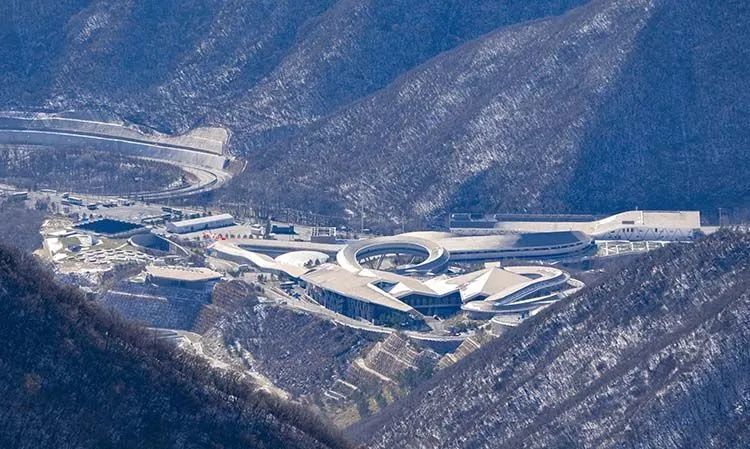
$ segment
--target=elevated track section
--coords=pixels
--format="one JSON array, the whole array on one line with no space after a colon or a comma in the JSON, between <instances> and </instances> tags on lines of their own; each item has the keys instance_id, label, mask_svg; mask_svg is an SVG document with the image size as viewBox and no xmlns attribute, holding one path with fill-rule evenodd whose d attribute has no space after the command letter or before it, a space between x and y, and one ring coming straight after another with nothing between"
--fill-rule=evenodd
<instances>
[{"instance_id":1,"label":"elevated track section","mask_svg":"<svg viewBox=\"0 0 750 449\"><path fill-rule=\"evenodd\" d=\"M0 147L17 145L47 147L63 151L70 148L90 147L97 150L122 154L127 156L158 161L178 166L196 180L191 185L157 191L139 192L132 195L150 200L184 197L217 189L232 177L228 170L231 158L224 153L229 134L223 128L199 128L183 135L170 136L122 122L106 122L53 114L31 114L11 112L0 114Z\"/></svg>"}]
</instances>

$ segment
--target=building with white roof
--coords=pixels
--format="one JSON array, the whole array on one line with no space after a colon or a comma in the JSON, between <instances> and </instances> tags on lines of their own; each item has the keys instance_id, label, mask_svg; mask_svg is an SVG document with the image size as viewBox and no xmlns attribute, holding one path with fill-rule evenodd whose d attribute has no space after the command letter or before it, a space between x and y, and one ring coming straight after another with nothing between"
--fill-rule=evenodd
<instances>
[{"instance_id":1,"label":"building with white roof","mask_svg":"<svg viewBox=\"0 0 750 449\"><path fill-rule=\"evenodd\" d=\"M205 230L219 228L234 225L234 219L232 215L228 214L221 214L219 215L215 215L173 222L167 222L166 227L167 231L179 234L183 234Z\"/></svg>"},{"instance_id":2,"label":"building with white roof","mask_svg":"<svg viewBox=\"0 0 750 449\"><path fill-rule=\"evenodd\" d=\"M307 288L308 294L323 306L338 313L355 318L361 318L379 324L399 324L409 326L413 326L423 320L422 315L413 308L377 285L381 278L359 275L334 264L324 264L319 268L304 275L300 279Z\"/></svg>"},{"instance_id":3,"label":"building with white roof","mask_svg":"<svg viewBox=\"0 0 750 449\"><path fill-rule=\"evenodd\" d=\"M222 278L221 274L208 268L198 267L167 266L150 265L146 267L146 281L153 284L172 287L177 287L201 289L210 287L214 283Z\"/></svg>"},{"instance_id":4,"label":"building with white roof","mask_svg":"<svg viewBox=\"0 0 750 449\"><path fill-rule=\"evenodd\" d=\"M585 215L564 215L560 216L550 215L481 215L461 213L451 214L451 231L461 234L522 233L563 232L581 232L600 240L652 240L679 241L692 240L702 231L700 211L654 211L632 210L605 217L597 217Z\"/></svg>"},{"instance_id":5,"label":"building with white roof","mask_svg":"<svg viewBox=\"0 0 750 449\"><path fill-rule=\"evenodd\" d=\"M323 252L303 250L304 251L295 251L283 254L274 258L278 263L295 266L302 268L309 268L329 261L329 256Z\"/></svg>"},{"instance_id":6,"label":"building with white roof","mask_svg":"<svg viewBox=\"0 0 750 449\"><path fill-rule=\"evenodd\" d=\"M209 252L212 256L217 257L240 264L246 264L259 269L262 271L284 277L288 277L293 279L297 279L302 275L311 269L303 264L298 264L299 260L291 256L281 260L277 260L265 254L246 250L231 242L219 241L209 246Z\"/></svg>"},{"instance_id":7,"label":"building with white roof","mask_svg":"<svg viewBox=\"0 0 750 449\"><path fill-rule=\"evenodd\" d=\"M562 271L547 267L525 267L520 271L515 268L490 267L464 275L451 277L442 274L452 262L477 262L507 259L557 259L586 253L592 246L592 238L577 230L543 233L463 236L440 232L423 232L353 241L337 245L306 242L291 242L247 240L214 243L209 249L213 256L253 266L263 271L297 280L306 288L309 296L327 308L350 317L361 318L379 324L395 324L418 326L425 316L449 317L462 310L476 311L467 304L490 301L476 313L484 315L502 312L507 304L525 300L564 284L569 277ZM336 264L326 263L318 267L332 253L336 254ZM523 310L531 310L544 304L531 302ZM387 265L391 271L382 270ZM270 256L280 253L275 259Z\"/></svg>"},{"instance_id":8,"label":"building with white roof","mask_svg":"<svg viewBox=\"0 0 750 449\"><path fill-rule=\"evenodd\" d=\"M311 297L327 308L351 317L362 318L380 324L420 321L425 316L451 316L462 309L483 316L492 315L510 310L528 311L551 303L560 298L552 291L565 285L570 278L565 272L555 268L539 266L507 267L490 267L470 273L453 277L445 275L424 280L391 272L363 268L358 273L335 264L326 264L299 277Z\"/></svg>"}]
</instances>

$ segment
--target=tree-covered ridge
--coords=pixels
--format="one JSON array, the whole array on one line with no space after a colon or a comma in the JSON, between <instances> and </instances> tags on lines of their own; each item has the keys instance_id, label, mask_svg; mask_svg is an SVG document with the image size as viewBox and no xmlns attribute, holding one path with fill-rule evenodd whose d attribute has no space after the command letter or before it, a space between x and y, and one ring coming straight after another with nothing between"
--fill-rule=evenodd
<instances>
[{"instance_id":1,"label":"tree-covered ridge","mask_svg":"<svg viewBox=\"0 0 750 449\"><path fill-rule=\"evenodd\" d=\"M675 245L644 255L619 273L585 289L571 299L560 302L441 373L405 400L356 429L375 448L390 448L397 442L401 448L439 447L444 449L523 448L745 448L750 440L750 353L746 350L750 341L750 234L723 231L691 245Z\"/></svg>"},{"instance_id":2,"label":"tree-covered ridge","mask_svg":"<svg viewBox=\"0 0 750 449\"><path fill-rule=\"evenodd\" d=\"M39 230L44 220L46 213L45 204L40 203L38 207L33 208L28 208L22 203L5 199L0 199L0 244L7 244L25 252L31 252L42 247L42 237Z\"/></svg>"},{"instance_id":3,"label":"tree-covered ridge","mask_svg":"<svg viewBox=\"0 0 750 449\"><path fill-rule=\"evenodd\" d=\"M0 109L89 112L99 118L118 117L164 131L181 132L202 124L225 126L231 131L230 151L250 162L242 176L237 176L225 191L230 199L343 214L346 209L394 219L437 215L452 210L491 212L609 212L631 208L696 209L715 215L718 208L746 209L750 186L746 175L750 162L747 103L750 90L750 11L746 1L654 0L488 0L464 1L396 0L182 1L33 0L0 4Z\"/></svg>"},{"instance_id":4,"label":"tree-covered ridge","mask_svg":"<svg viewBox=\"0 0 750 449\"><path fill-rule=\"evenodd\" d=\"M171 347L143 328L126 324L89 303L76 289L60 287L30 257L0 246L0 337L3 343L0 353L0 447L29 448L340 448L349 447L339 436L302 408L256 390L236 372L212 370L203 360Z\"/></svg>"}]
</instances>

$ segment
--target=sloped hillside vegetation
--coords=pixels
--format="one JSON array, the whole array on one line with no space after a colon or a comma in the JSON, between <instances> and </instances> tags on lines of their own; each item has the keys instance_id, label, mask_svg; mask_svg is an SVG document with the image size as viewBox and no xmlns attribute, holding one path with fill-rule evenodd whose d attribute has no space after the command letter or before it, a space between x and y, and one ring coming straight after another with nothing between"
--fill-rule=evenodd
<instances>
[{"instance_id":1,"label":"sloped hillside vegetation","mask_svg":"<svg viewBox=\"0 0 750 449\"><path fill-rule=\"evenodd\" d=\"M47 211L41 203L38 208L28 208L23 204L18 202L0 199L0 244L6 244L11 245L20 250L29 253L42 247L42 237L39 230L44 220Z\"/></svg>"},{"instance_id":2,"label":"sloped hillside vegetation","mask_svg":"<svg viewBox=\"0 0 750 449\"><path fill-rule=\"evenodd\" d=\"M331 192L347 202L385 211L392 216L428 215L448 210L519 212L575 211L604 213L627 208L697 208L715 215L717 207L746 205L750 188L743 174L750 164L746 148L750 133L739 124L748 120L745 96L750 90L749 35L739 30L750 26L750 13L746 2L676 2L668 0L595 0L560 16L500 29L432 58L363 100L341 108L268 149L273 161L265 173L317 192L334 186ZM236 187L264 185L265 179L250 171Z\"/></svg>"},{"instance_id":3,"label":"sloped hillside vegetation","mask_svg":"<svg viewBox=\"0 0 750 449\"><path fill-rule=\"evenodd\" d=\"M260 303L253 293L232 300L226 292L232 289L233 285L219 284L214 292L213 305L203 312L204 317L199 321L204 328L196 330L203 335L205 350L214 356L235 364L241 361L240 368L256 370L267 377L278 387L289 393L295 398L318 395L337 377L341 376L352 360L378 340L378 336L339 325L324 319L270 304ZM212 319L204 318L210 314Z\"/></svg>"},{"instance_id":4,"label":"sloped hillside vegetation","mask_svg":"<svg viewBox=\"0 0 750 449\"><path fill-rule=\"evenodd\" d=\"M202 360L166 345L143 328L127 325L86 302L76 289L60 287L29 257L3 247L0 251L0 333L3 343L0 353L0 447L27 448L338 448L348 447L342 439L303 409L257 391L233 373L213 370Z\"/></svg>"},{"instance_id":5,"label":"sloped hillside vegetation","mask_svg":"<svg viewBox=\"0 0 750 449\"><path fill-rule=\"evenodd\" d=\"M692 245L672 246L645 255L620 273L556 305L444 371L401 402L353 430L374 448L436 448L447 449L516 448L744 448L750 440L750 353L746 350L750 341L750 235L721 232Z\"/></svg>"},{"instance_id":6,"label":"sloped hillside vegetation","mask_svg":"<svg viewBox=\"0 0 750 449\"><path fill-rule=\"evenodd\" d=\"M532 2L509 0L450 1L437 3L426 0L296 0L271 3L263 0L156 1L64 0L53 3L35 0L26 3L6 2L0 6L0 69L7 88L0 92L0 102L6 105L104 109L164 130L183 130L200 119L231 121L239 132L280 129L305 123L387 85L397 76L430 58L495 28L562 13L585 0L547 0ZM251 141L239 141L244 148Z\"/></svg>"},{"instance_id":7,"label":"sloped hillside vegetation","mask_svg":"<svg viewBox=\"0 0 750 449\"><path fill-rule=\"evenodd\" d=\"M188 181L188 175L175 166L150 160L131 158L122 155L103 152L87 148L64 151L53 149L36 149L10 148L0 150L0 181L25 189L53 188L62 191L74 191L78 193L93 193L119 195L137 192L152 191L169 187L179 186Z\"/></svg>"},{"instance_id":8,"label":"sloped hillside vegetation","mask_svg":"<svg viewBox=\"0 0 750 449\"><path fill-rule=\"evenodd\" d=\"M249 161L244 175L237 178L226 192L231 199L341 213L343 209L372 211L391 218L434 216L449 210L514 212L557 211L609 212L629 208L696 208L716 215L717 208L747 207L750 189L745 173L748 169L750 62L750 7L746 1L654 0L492 0L464 1L394 0L188 1L35 0L0 4L0 108L91 111L102 116L114 115L165 131L179 132L200 124L227 126L232 131L231 150Z\"/></svg>"}]
</instances>

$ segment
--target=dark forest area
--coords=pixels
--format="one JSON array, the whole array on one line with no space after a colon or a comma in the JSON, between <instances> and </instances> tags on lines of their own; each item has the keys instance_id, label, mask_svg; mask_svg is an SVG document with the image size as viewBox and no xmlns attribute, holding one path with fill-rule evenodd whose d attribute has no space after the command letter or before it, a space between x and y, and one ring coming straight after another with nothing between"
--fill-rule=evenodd
<instances>
[{"instance_id":1,"label":"dark forest area","mask_svg":"<svg viewBox=\"0 0 750 449\"><path fill-rule=\"evenodd\" d=\"M36 189L47 188L81 193L119 195L137 192L154 191L171 185L178 186L188 182L187 175L175 166L155 161L132 158L115 153L98 151L88 148L82 148L70 150L48 149L29 149L23 148L8 148L0 150L0 180L23 189Z\"/></svg>"},{"instance_id":2,"label":"dark forest area","mask_svg":"<svg viewBox=\"0 0 750 449\"><path fill-rule=\"evenodd\" d=\"M0 447L21 449L46 447L67 448L301 448L348 448L339 436L304 409L257 390L237 372L212 370L203 359L175 349L144 328L125 323L88 302L76 289L61 287L29 257L3 246L0 250L0 337L4 343L0 352Z\"/></svg>"}]
</instances>

